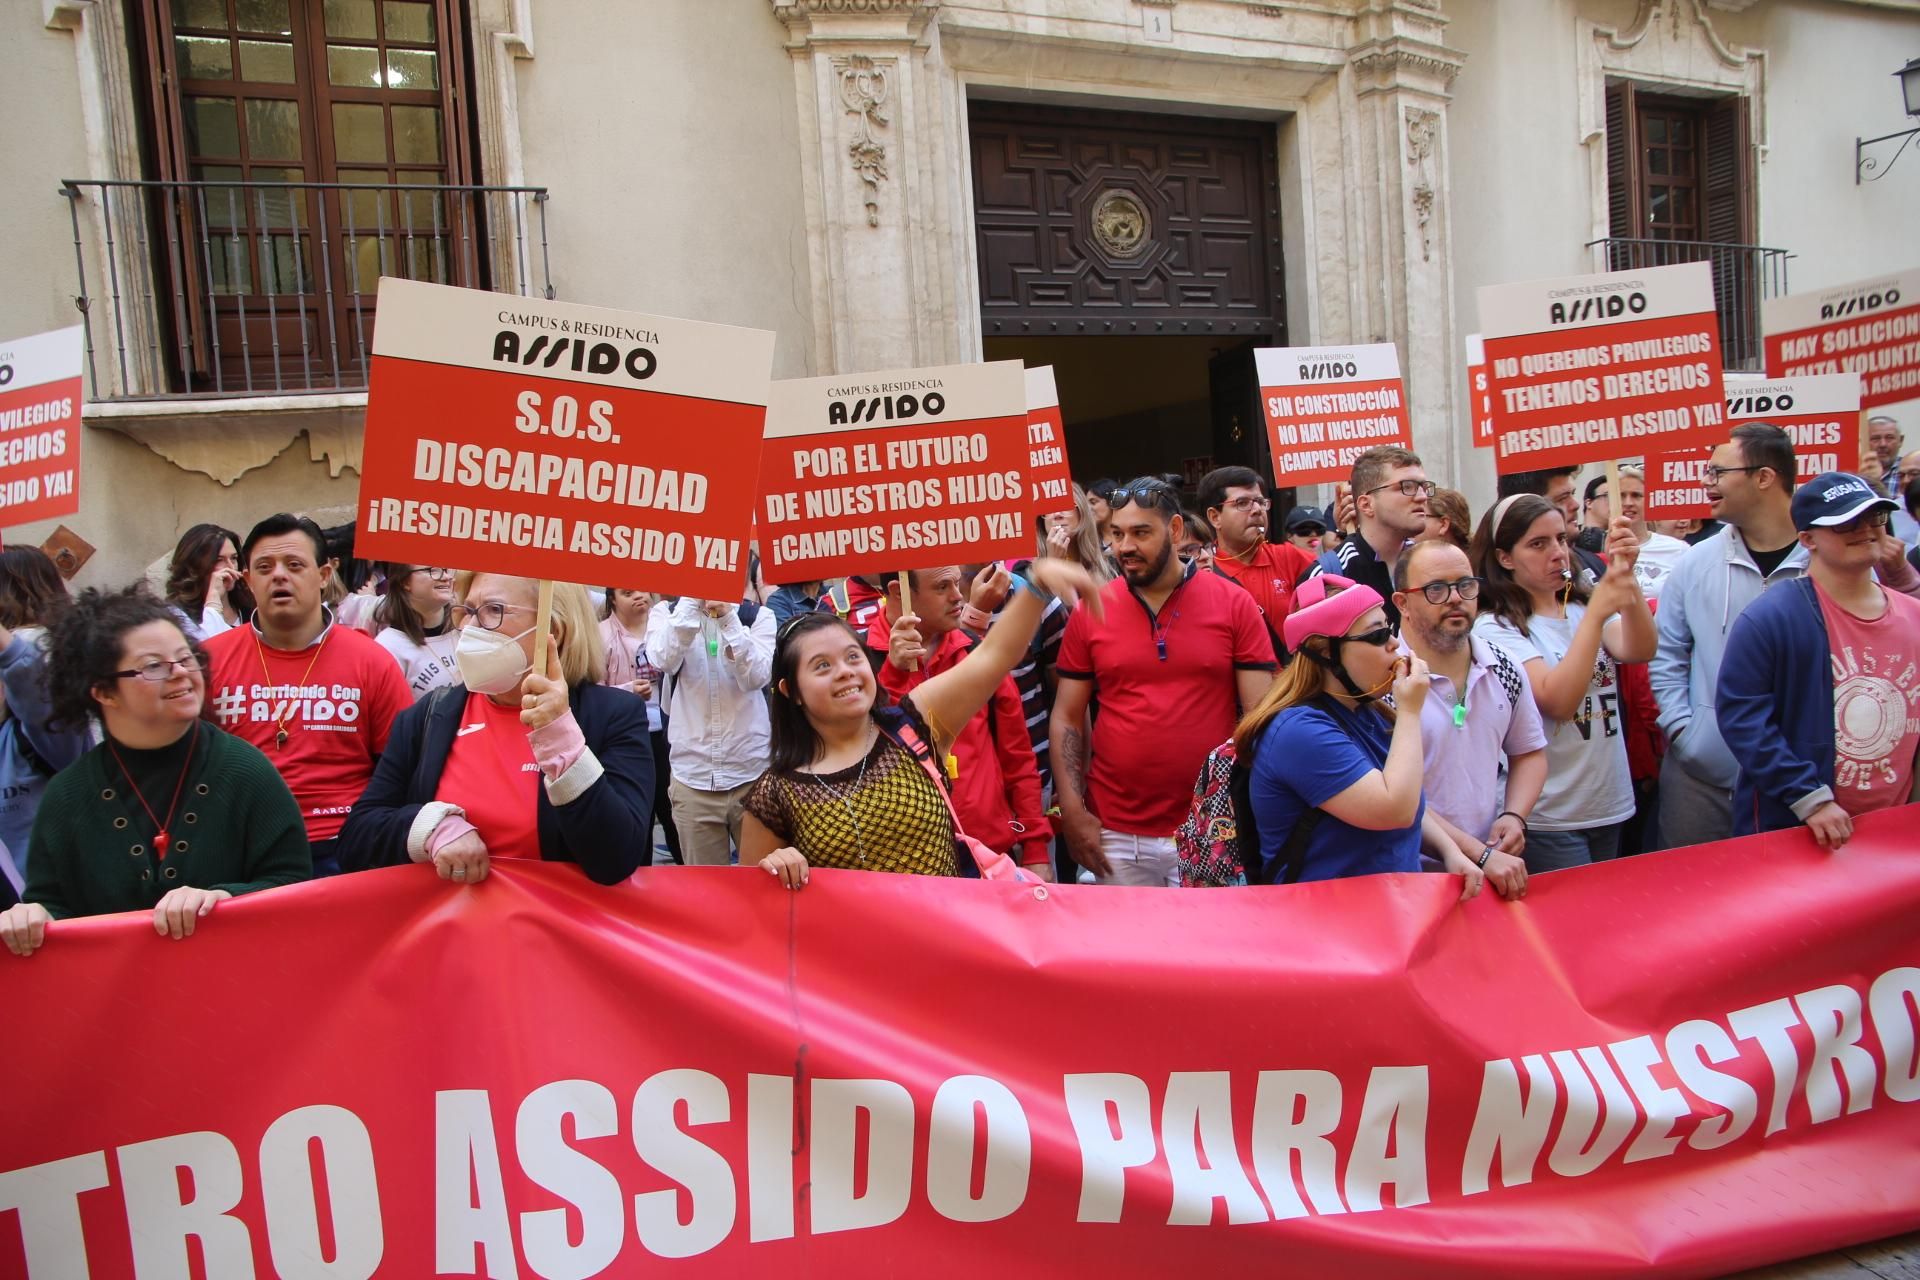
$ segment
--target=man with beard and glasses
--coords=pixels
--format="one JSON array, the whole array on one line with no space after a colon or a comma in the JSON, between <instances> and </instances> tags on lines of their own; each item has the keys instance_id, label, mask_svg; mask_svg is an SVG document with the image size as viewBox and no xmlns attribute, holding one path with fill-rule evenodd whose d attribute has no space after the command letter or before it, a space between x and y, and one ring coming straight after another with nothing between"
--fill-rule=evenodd
<instances>
[{"instance_id":1,"label":"man with beard and glasses","mask_svg":"<svg viewBox=\"0 0 1920 1280\"><path fill-rule=\"evenodd\" d=\"M1258 473L1244 466L1228 466L1213 470L1203 477L1198 488L1199 503L1217 535L1213 570L1237 583L1250 594L1263 615L1277 651L1281 646L1277 636L1290 609L1295 583L1310 571L1316 559L1290 542L1273 543L1268 540L1268 523L1271 506Z\"/></svg>"},{"instance_id":2,"label":"man with beard and glasses","mask_svg":"<svg viewBox=\"0 0 1920 1280\"><path fill-rule=\"evenodd\" d=\"M1422 535L1426 528L1428 504L1438 486L1426 477L1419 455L1398 446L1378 446L1363 453L1352 463L1351 486L1359 528L1340 543L1335 553L1338 567L1331 571L1375 590L1382 598L1390 627L1399 627L1399 611L1392 602L1394 566L1407 542ZM1324 571L1317 563L1305 576L1316 576Z\"/></svg>"},{"instance_id":3,"label":"man with beard and glasses","mask_svg":"<svg viewBox=\"0 0 1920 1280\"><path fill-rule=\"evenodd\" d=\"M1429 666L1430 686L1422 708L1423 778L1429 813L1466 840L1518 859L1524 850L1528 816L1547 778L1546 734L1524 670L1499 650L1471 635L1482 583L1472 572L1468 554L1447 539L1418 540L1402 554L1395 567L1396 600L1402 612L1402 643ZM1524 880L1524 866L1508 869Z\"/></svg>"},{"instance_id":4,"label":"man with beard and glasses","mask_svg":"<svg viewBox=\"0 0 1920 1280\"><path fill-rule=\"evenodd\" d=\"M1068 623L1058 662L1059 683L1050 721L1054 778L1069 854L1101 884L1162 886L1177 884L1174 835L1189 808L1195 780L1208 754L1232 734L1239 712L1257 704L1271 683L1277 661L1261 613L1248 592L1173 555L1183 524L1178 494L1162 480L1145 478L1112 491L1109 522L1111 549L1123 575L1104 586L1104 618L1076 608ZM1089 740L1088 709L1097 689L1100 710Z\"/></svg>"}]
</instances>

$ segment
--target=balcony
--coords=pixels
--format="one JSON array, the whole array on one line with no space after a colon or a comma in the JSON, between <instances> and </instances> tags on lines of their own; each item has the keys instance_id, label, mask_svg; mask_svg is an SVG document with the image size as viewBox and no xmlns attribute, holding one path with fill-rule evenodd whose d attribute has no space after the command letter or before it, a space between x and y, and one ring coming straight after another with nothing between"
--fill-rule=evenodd
<instances>
[{"instance_id":1,"label":"balcony","mask_svg":"<svg viewBox=\"0 0 1920 1280\"><path fill-rule=\"evenodd\" d=\"M294 182L65 180L62 193L70 205L78 289L76 300L85 327L88 394L93 402L166 401L365 392L378 278L387 276L552 298L546 220L548 191L542 187Z\"/></svg>"},{"instance_id":2,"label":"balcony","mask_svg":"<svg viewBox=\"0 0 1920 1280\"><path fill-rule=\"evenodd\" d=\"M1784 250L1745 245L1679 240L1616 238L1589 241L1597 271L1635 270L1700 261L1711 264L1720 327L1723 365L1729 371L1761 372L1765 367L1760 319L1760 301L1787 293L1787 262L1793 255Z\"/></svg>"}]
</instances>

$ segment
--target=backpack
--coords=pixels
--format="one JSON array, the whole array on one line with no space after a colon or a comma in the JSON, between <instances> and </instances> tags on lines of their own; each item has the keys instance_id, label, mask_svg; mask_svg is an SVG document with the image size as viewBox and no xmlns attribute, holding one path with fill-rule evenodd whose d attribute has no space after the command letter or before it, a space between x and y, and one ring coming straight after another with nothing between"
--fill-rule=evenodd
<instances>
[{"instance_id":1,"label":"backpack","mask_svg":"<svg viewBox=\"0 0 1920 1280\"><path fill-rule=\"evenodd\" d=\"M1210 752L1197 778L1188 815L1174 834L1181 887L1239 887L1254 883L1246 871L1249 864L1257 865L1260 843L1250 793L1251 767L1241 762L1232 738ZM1301 815L1276 859L1271 878L1258 883L1294 883L1303 871L1307 844L1325 812L1314 807Z\"/></svg>"}]
</instances>

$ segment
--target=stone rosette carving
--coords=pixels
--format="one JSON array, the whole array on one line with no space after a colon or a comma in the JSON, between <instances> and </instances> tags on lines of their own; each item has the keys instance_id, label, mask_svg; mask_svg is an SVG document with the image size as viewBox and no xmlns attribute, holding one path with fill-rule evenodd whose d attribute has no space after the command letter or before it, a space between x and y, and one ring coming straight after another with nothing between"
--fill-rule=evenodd
<instances>
[{"instance_id":1,"label":"stone rosette carving","mask_svg":"<svg viewBox=\"0 0 1920 1280\"><path fill-rule=\"evenodd\" d=\"M1132 193L1121 190L1111 190L1101 194L1092 205L1090 212L1090 232L1095 244L1111 257L1125 260L1139 257L1149 246L1151 239L1151 220L1148 211Z\"/></svg>"},{"instance_id":2,"label":"stone rosette carving","mask_svg":"<svg viewBox=\"0 0 1920 1280\"><path fill-rule=\"evenodd\" d=\"M877 60L864 55L850 55L832 60L846 113L856 118L855 134L848 146L847 152L853 171L865 186L867 218L869 227L879 226L879 184L888 177L886 147L875 135L875 130L890 123L883 111L891 95L893 73L891 60Z\"/></svg>"}]
</instances>

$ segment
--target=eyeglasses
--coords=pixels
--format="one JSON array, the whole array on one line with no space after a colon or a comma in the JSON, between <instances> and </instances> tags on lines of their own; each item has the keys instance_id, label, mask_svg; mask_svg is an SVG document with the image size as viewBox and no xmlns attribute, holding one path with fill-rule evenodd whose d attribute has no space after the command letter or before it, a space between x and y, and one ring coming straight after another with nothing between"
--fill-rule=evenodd
<instances>
[{"instance_id":1,"label":"eyeglasses","mask_svg":"<svg viewBox=\"0 0 1920 1280\"><path fill-rule=\"evenodd\" d=\"M1725 475L1740 472L1751 472L1767 468L1755 466L1722 467L1713 465L1709 465L1704 471L1709 483L1718 484Z\"/></svg>"},{"instance_id":2,"label":"eyeglasses","mask_svg":"<svg viewBox=\"0 0 1920 1280\"><path fill-rule=\"evenodd\" d=\"M1849 535L1865 529L1883 528L1888 524L1889 514L1884 510L1876 510L1864 514L1842 524L1822 526L1837 534Z\"/></svg>"},{"instance_id":3,"label":"eyeglasses","mask_svg":"<svg viewBox=\"0 0 1920 1280\"><path fill-rule=\"evenodd\" d=\"M1324 536L1325 528L1317 526L1298 526L1289 532L1289 536L1294 537L1317 538Z\"/></svg>"},{"instance_id":4,"label":"eyeglasses","mask_svg":"<svg viewBox=\"0 0 1920 1280\"><path fill-rule=\"evenodd\" d=\"M1271 500L1265 497L1242 497L1227 501L1223 505L1227 508L1242 512L1253 510L1268 510L1272 505Z\"/></svg>"},{"instance_id":5,"label":"eyeglasses","mask_svg":"<svg viewBox=\"0 0 1920 1280\"><path fill-rule=\"evenodd\" d=\"M151 659L135 668L113 672L114 678L128 678L137 677L151 683L162 683L170 679L176 670L189 676L205 672L205 661L202 655L195 653L173 660Z\"/></svg>"},{"instance_id":6,"label":"eyeglasses","mask_svg":"<svg viewBox=\"0 0 1920 1280\"><path fill-rule=\"evenodd\" d=\"M1356 642L1383 648L1394 636L1394 632L1391 626L1384 625L1371 631L1357 635L1338 637L1343 642Z\"/></svg>"},{"instance_id":7,"label":"eyeglasses","mask_svg":"<svg viewBox=\"0 0 1920 1280\"><path fill-rule=\"evenodd\" d=\"M1475 575L1451 581L1443 580L1430 581L1417 588L1429 602L1437 605L1445 602L1451 593L1457 593L1462 602L1470 602L1476 599L1480 592L1483 580Z\"/></svg>"},{"instance_id":8,"label":"eyeglasses","mask_svg":"<svg viewBox=\"0 0 1920 1280\"><path fill-rule=\"evenodd\" d=\"M1364 492L1364 497L1388 488L1396 488L1403 496L1411 498L1416 496L1433 497L1438 487L1436 482L1429 480L1404 479L1400 481L1377 486Z\"/></svg>"},{"instance_id":9,"label":"eyeglasses","mask_svg":"<svg viewBox=\"0 0 1920 1280\"><path fill-rule=\"evenodd\" d=\"M422 566L415 566L408 571L409 575L422 573L427 575L432 582L442 582L451 581L454 575L451 568Z\"/></svg>"},{"instance_id":10,"label":"eyeglasses","mask_svg":"<svg viewBox=\"0 0 1920 1280\"><path fill-rule=\"evenodd\" d=\"M483 630L496 631L503 625L507 612L533 612L529 607L507 605L497 602L488 602L476 607L461 602L452 606L461 612L464 624L476 622Z\"/></svg>"}]
</instances>

